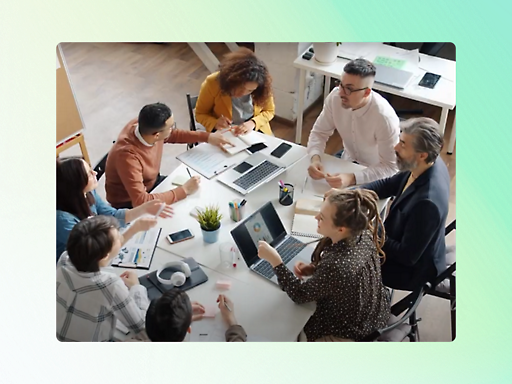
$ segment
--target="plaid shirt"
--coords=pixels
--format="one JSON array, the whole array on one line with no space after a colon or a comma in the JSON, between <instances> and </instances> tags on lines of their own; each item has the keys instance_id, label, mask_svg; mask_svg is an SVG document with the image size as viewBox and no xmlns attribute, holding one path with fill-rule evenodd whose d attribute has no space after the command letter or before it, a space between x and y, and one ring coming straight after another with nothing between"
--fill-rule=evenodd
<instances>
[{"instance_id":1,"label":"plaid shirt","mask_svg":"<svg viewBox=\"0 0 512 384\"><path fill-rule=\"evenodd\" d=\"M149 305L146 287L136 285L128 289L118 275L104 271L86 273L77 271L69 259L67 252L64 251L57 265L57 281L56 285L57 301L57 340L62 341L109 341L113 339L117 318L129 329L136 334L144 330L145 322L145 313Z\"/></svg>"}]
</instances>

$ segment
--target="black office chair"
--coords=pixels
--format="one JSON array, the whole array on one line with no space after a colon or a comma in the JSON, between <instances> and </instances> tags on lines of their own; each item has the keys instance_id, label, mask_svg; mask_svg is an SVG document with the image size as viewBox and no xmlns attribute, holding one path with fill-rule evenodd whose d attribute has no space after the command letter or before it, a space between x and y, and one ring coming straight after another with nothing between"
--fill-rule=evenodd
<instances>
[{"instance_id":1,"label":"black office chair","mask_svg":"<svg viewBox=\"0 0 512 384\"><path fill-rule=\"evenodd\" d=\"M191 131L197 131L194 111L197 102L198 96L192 96L191 97L189 93L186 94L187 99L187 103L189 114L190 124L189 122L189 127ZM199 143L195 142L197 143L191 143L187 144L187 150L193 148L193 147L198 145Z\"/></svg>"},{"instance_id":2,"label":"black office chair","mask_svg":"<svg viewBox=\"0 0 512 384\"><path fill-rule=\"evenodd\" d=\"M439 276L433 288L426 293L428 294L437 297L445 299L450 301L451 327L452 340L454 340L456 336L456 281L455 277L456 267L456 246L451 246L446 248L446 259L447 269L443 274ZM454 230L456 229L456 220L454 220L446 227L445 236L446 236Z\"/></svg>"},{"instance_id":3,"label":"black office chair","mask_svg":"<svg viewBox=\"0 0 512 384\"><path fill-rule=\"evenodd\" d=\"M107 152L104 156L96 165L93 169L97 173L96 176L98 182L105 172L106 164L109 152ZM113 145L115 142L116 141L113 141Z\"/></svg>"},{"instance_id":4,"label":"black office chair","mask_svg":"<svg viewBox=\"0 0 512 384\"><path fill-rule=\"evenodd\" d=\"M425 294L425 290L429 288L429 282L426 285L412 292L400 301L391 307L391 315L388 321L388 325L381 329L376 330L361 340L362 341L371 341L402 342L406 337L412 342L418 340L417 330L417 321L415 317L416 310ZM401 317L397 316L405 311L405 314Z\"/></svg>"},{"instance_id":5,"label":"black office chair","mask_svg":"<svg viewBox=\"0 0 512 384\"><path fill-rule=\"evenodd\" d=\"M455 247L447 247L446 252L446 258L447 268L433 280L427 283L423 288L423 295L430 295L450 300L451 308L451 326L452 342L456 336L456 302L455 279L456 264L455 259ZM409 316L409 324L411 327L411 333L408 335L411 341L420 341L419 335L418 324L422 318L417 318L414 310ZM413 294L410 294L395 304L391 308L392 315L397 316L402 313L410 307L410 299L407 299ZM456 219L445 228L445 237L456 228Z\"/></svg>"}]
</instances>

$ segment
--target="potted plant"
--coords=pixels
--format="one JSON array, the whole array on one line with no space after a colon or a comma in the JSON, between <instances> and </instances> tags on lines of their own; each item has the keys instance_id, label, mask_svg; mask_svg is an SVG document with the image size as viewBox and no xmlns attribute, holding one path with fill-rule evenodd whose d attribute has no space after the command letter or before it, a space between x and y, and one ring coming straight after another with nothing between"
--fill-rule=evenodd
<instances>
[{"instance_id":1,"label":"potted plant","mask_svg":"<svg viewBox=\"0 0 512 384\"><path fill-rule=\"evenodd\" d=\"M314 59L320 64L328 65L333 63L336 61L338 52L338 46L342 43L313 43L314 55Z\"/></svg>"},{"instance_id":2,"label":"potted plant","mask_svg":"<svg viewBox=\"0 0 512 384\"><path fill-rule=\"evenodd\" d=\"M197 216L197 220L200 225L203 234L203 238L206 243L214 243L218 241L221 223L222 215L219 211L219 206L208 206L203 210L198 212Z\"/></svg>"}]
</instances>

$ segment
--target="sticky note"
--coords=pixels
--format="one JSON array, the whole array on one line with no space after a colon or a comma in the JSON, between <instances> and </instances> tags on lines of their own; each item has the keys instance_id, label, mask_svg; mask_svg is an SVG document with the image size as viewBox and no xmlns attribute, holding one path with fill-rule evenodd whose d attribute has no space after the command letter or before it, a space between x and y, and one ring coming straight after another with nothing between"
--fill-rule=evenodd
<instances>
[{"instance_id":1,"label":"sticky note","mask_svg":"<svg viewBox=\"0 0 512 384\"><path fill-rule=\"evenodd\" d=\"M216 283L216 287L219 289L223 289L228 290L230 289L232 284L231 281L227 280L218 280Z\"/></svg>"},{"instance_id":2,"label":"sticky note","mask_svg":"<svg viewBox=\"0 0 512 384\"><path fill-rule=\"evenodd\" d=\"M205 312L203 316L204 317L214 318L215 317L218 310L217 306L213 305L205 305L204 308L205 308Z\"/></svg>"}]
</instances>

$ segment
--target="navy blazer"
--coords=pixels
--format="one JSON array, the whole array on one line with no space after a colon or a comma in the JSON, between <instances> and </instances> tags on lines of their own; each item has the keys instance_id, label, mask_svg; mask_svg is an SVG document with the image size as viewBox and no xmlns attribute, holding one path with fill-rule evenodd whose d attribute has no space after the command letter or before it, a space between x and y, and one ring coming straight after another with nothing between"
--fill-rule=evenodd
<instances>
[{"instance_id":1,"label":"navy blazer","mask_svg":"<svg viewBox=\"0 0 512 384\"><path fill-rule=\"evenodd\" d=\"M410 171L401 172L389 178L380 180L367 184L362 187L376 192L381 199L395 196L384 224L386 232L386 240L383 249L386 254L386 261L383 266L383 279L386 285L400 289L414 289L417 285L435 277L435 270L438 274L446 269L445 226L449 206L450 180L447 168L442 159L438 158L433 165L422 174L402 193L410 175ZM392 279L386 278L385 273L388 268L393 275L393 265L395 275ZM393 280L400 280L395 283Z\"/></svg>"}]
</instances>

